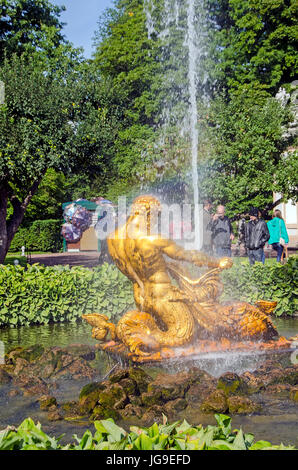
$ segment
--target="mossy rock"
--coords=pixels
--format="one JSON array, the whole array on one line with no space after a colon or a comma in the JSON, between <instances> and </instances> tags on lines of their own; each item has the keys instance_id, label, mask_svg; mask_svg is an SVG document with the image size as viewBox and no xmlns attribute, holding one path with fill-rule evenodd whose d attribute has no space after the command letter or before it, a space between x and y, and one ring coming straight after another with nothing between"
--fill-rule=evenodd
<instances>
[{"instance_id":1,"label":"mossy rock","mask_svg":"<svg viewBox=\"0 0 298 470\"><path fill-rule=\"evenodd\" d=\"M256 376L251 372L246 371L242 374L241 378L245 381L247 388L247 394L252 394L260 392L260 391L265 390L265 385L263 381L260 377Z\"/></svg>"},{"instance_id":2,"label":"mossy rock","mask_svg":"<svg viewBox=\"0 0 298 470\"><path fill-rule=\"evenodd\" d=\"M90 418L90 421L100 420L103 419L111 418L115 420L119 420L121 417L120 412L114 409L109 408L105 408L105 407L101 405L97 405L93 410L93 412Z\"/></svg>"},{"instance_id":3,"label":"mossy rock","mask_svg":"<svg viewBox=\"0 0 298 470\"><path fill-rule=\"evenodd\" d=\"M82 389L79 396L79 407L82 413L86 413L91 412L95 407L99 399L99 395L106 387L107 386L103 383L94 382L89 384L85 385Z\"/></svg>"},{"instance_id":4,"label":"mossy rock","mask_svg":"<svg viewBox=\"0 0 298 470\"><path fill-rule=\"evenodd\" d=\"M148 374L142 369L137 367L133 368L130 368L128 371L129 378L136 382L139 392L142 393L147 392L148 386L152 381L152 377Z\"/></svg>"},{"instance_id":5,"label":"mossy rock","mask_svg":"<svg viewBox=\"0 0 298 470\"><path fill-rule=\"evenodd\" d=\"M124 408L128 401L127 395L123 389L119 384L113 383L108 387L101 391L98 397L98 404L104 408L113 410L114 409L119 409Z\"/></svg>"},{"instance_id":6,"label":"mossy rock","mask_svg":"<svg viewBox=\"0 0 298 470\"><path fill-rule=\"evenodd\" d=\"M64 419L68 421L75 421L82 420L86 419L88 415L86 414L82 414L81 410L77 402L73 401L69 402L67 402L61 405L61 409L63 410L64 414Z\"/></svg>"},{"instance_id":7,"label":"mossy rock","mask_svg":"<svg viewBox=\"0 0 298 470\"><path fill-rule=\"evenodd\" d=\"M61 408L66 412L72 412L73 409L77 407L78 403L74 401L69 401L71 402L68 402L61 404Z\"/></svg>"},{"instance_id":8,"label":"mossy rock","mask_svg":"<svg viewBox=\"0 0 298 470\"><path fill-rule=\"evenodd\" d=\"M205 384L211 386L216 384L216 379L205 371L196 367L193 367L189 369L188 374L189 378L187 380L191 382L191 384Z\"/></svg>"},{"instance_id":9,"label":"mossy rock","mask_svg":"<svg viewBox=\"0 0 298 470\"><path fill-rule=\"evenodd\" d=\"M128 419L135 418L135 417L139 419L142 418L144 411L140 406L135 406L130 403L126 405L126 407L122 410L120 411L122 419Z\"/></svg>"},{"instance_id":10,"label":"mossy rock","mask_svg":"<svg viewBox=\"0 0 298 470\"><path fill-rule=\"evenodd\" d=\"M262 410L260 405L255 403L248 398L247 397L239 396L230 396L227 400L229 411L232 414L249 414L256 413Z\"/></svg>"},{"instance_id":11,"label":"mossy rock","mask_svg":"<svg viewBox=\"0 0 298 470\"><path fill-rule=\"evenodd\" d=\"M142 423L143 423L148 426L152 425L154 422L161 423L163 419L163 414L164 410L162 406L156 405L154 405L151 407L143 414L142 419Z\"/></svg>"},{"instance_id":12,"label":"mossy rock","mask_svg":"<svg viewBox=\"0 0 298 470\"><path fill-rule=\"evenodd\" d=\"M162 398L161 391L157 390L155 390L151 391L142 393L141 398L143 404L147 407L149 407L155 405L161 405L163 402Z\"/></svg>"},{"instance_id":13,"label":"mossy rock","mask_svg":"<svg viewBox=\"0 0 298 470\"><path fill-rule=\"evenodd\" d=\"M291 387L289 384L283 384L277 383L279 384L275 384L269 385L266 389L266 393L267 393L278 396L279 397L288 398L290 393Z\"/></svg>"},{"instance_id":14,"label":"mossy rock","mask_svg":"<svg viewBox=\"0 0 298 470\"><path fill-rule=\"evenodd\" d=\"M75 422L75 424L79 424L86 425L88 422L90 417L88 416L90 415L82 415L78 413L76 416L76 414L70 415L66 415L63 417L64 421Z\"/></svg>"},{"instance_id":15,"label":"mossy rock","mask_svg":"<svg viewBox=\"0 0 298 470\"><path fill-rule=\"evenodd\" d=\"M33 346L26 348L18 347L10 351L7 355L7 359L8 363L12 363L15 364L17 358L21 358L24 359L30 363L35 361L41 357L45 350L43 346L39 345L33 345Z\"/></svg>"},{"instance_id":16,"label":"mossy rock","mask_svg":"<svg viewBox=\"0 0 298 470\"><path fill-rule=\"evenodd\" d=\"M133 395L128 395L129 403L136 406L141 406L142 404L142 400L141 396Z\"/></svg>"},{"instance_id":17,"label":"mossy rock","mask_svg":"<svg viewBox=\"0 0 298 470\"><path fill-rule=\"evenodd\" d=\"M243 379L235 373L228 372L224 374L218 379L217 387L218 388L216 389L223 390L226 396L244 394L248 393L248 389L247 385Z\"/></svg>"},{"instance_id":18,"label":"mossy rock","mask_svg":"<svg viewBox=\"0 0 298 470\"><path fill-rule=\"evenodd\" d=\"M202 404L200 407L201 411L208 413L218 412L219 413L225 413L228 409L227 397L223 390L216 390L210 394Z\"/></svg>"},{"instance_id":19,"label":"mossy rock","mask_svg":"<svg viewBox=\"0 0 298 470\"><path fill-rule=\"evenodd\" d=\"M270 370L267 372L260 373L260 368L254 374L261 378L267 388L270 385L279 384L283 384L298 385L298 366L293 366L284 368L281 367Z\"/></svg>"},{"instance_id":20,"label":"mossy rock","mask_svg":"<svg viewBox=\"0 0 298 470\"><path fill-rule=\"evenodd\" d=\"M71 344L64 348L63 347L63 352L70 354L74 356L82 358L88 361L91 361L95 359L96 355L95 351L93 346L82 344Z\"/></svg>"},{"instance_id":21,"label":"mossy rock","mask_svg":"<svg viewBox=\"0 0 298 470\"><path fill-rule=\"evenodd\" d=\"M63 416L62 415L58 410L53 410L55 411L50 411L47 416L49 421L53 422L54 421L58 421L63 420Z\"/></svg>"},{"instance_id":22,"label":"mossy rock","mask_svg":"<svg viewBox=\"0 0 298 470\"><path fill-rule=\"evenodd\" d=\"M152 393L160 393L162 398L164 402L176 399L177 398L184 398L186 392L189 388L192 381L191 376L185 372L175 374L160 374L156 377L155 381L151 382L148 386L148 392Z\"/></svg>"},{"instance_id":23,"label":"mossy rock","mask_svg":"<svg viewBox=\"0 0 298 470\"><path fill-rule=\"evenodd\" d=\"M5 369L0 367L0 385L8 384L12 381L12 377L10 375Z\"/></svg>"},{"instance_id":24,"label":"mossy rock","mask_svg":"<svg viewBox=\"0 0 298 470\"><path fill-rule=\"evenodd\" d=\"M55 397L53 396L43 396L39 398L40 408L42 410L47 410L51 408L51 410L53 406L56 407L57 405L57 401Z\"/></svg>"},{"instance_id":25,"label":"mossy rock","mask_svg":"<svg viewBox=\"0 0 298 470\"><path fill-rule=\"evenodd\" d=\"M118 369L110 375L108 380L109 380L110 383L118 383L123 379L128 378L129 374L128 369Z\"/></svg>"},{"instance_id":26,"label":"mossy rock","mask_svg":"<svg viewBox=\"0 0 298 470\"><path fill-rule=\"evenodd\" d=\"M298 387L294 387L290 390L290 394L289 395L291 400L296 401L294 402L298 402Z\"/></svg>"},{"instance_id":27,"label":"mossy rock","mask_svg":"<svg viewBox=\"0 0 298 470\"><path fill-rule=\"evenodd\" d=\"M174 416L176 413L184 410L187 406L187 402L185 399L181 398L178 398L175 400L167 402L165 406L164 407L166 416L167 415Z\"/></svg>"},{"instance_id":28,"label":"mossy rock","mask_svg":"<svg viewBox=\"0 0 298 470\"><path fill-rule=\"evenodd\" d=\"M120 380L119 384L127 395L131 395L132 396L136 394L139 394L139 391L137 385L135 381L129 378L125 378L121 380Z\"/></svg>"},{"instance_id":29,"label":"mossy rock","mask_svg":"<svg viewBox=\"0 0 298 470\"><path fill-rule=\"evenodd\" d=\"M107 386L107 383L105 382L94 382L87 384L81 389L79 397L79 400L81 400L96 391L100 391L104 390Z\"/></svg>"},{"instance_id":30,"label":"mossy rock","mask_svg":"<svg viewBox=\"0 0 298 470\"><path fill-rule=\"evenodd\" d=\"M18 357L19 358L16 358L14 369L14 375L17 376L21 373L27 371L25 370L29 365L30 367L30 363L26 360L22 358Z\"/></svg>"},{"instance_id":31,"label":"mossy rock","mask_svg":"<svg viewBox=\"0 0 298 470\"><path fill-rule=\"evenodd\" d=\"M203 382L201 383L195 383L191 385L186 394L185 397L188 403L202 403L215 389L215 387L213 383L207 382Z\"/></svg>"},{"instance_id":32,"label":"mossy rock","mask_svg":"<svg viewBox=\"0 0 298 470\"><path fill-rule=\"evenodd\" d=\"M295 366L284 369L284 371L282 381L282 383L286 383L292 385L298 385L298 366Z\"/></svg>"},{"instance_id":33,"label":"mossy rock","mask_svg":"<svg viewBox=\"0 0 298 470\"><path fill-rule=\"evenodd\" d=\"M49 387L47 383L42 379L38 376L32 375L26 371L26 373L22 373L14 377L13 381L14 385L20 388L25 396L36 395L42 396L45 395L49 395Z\"/></svg>"}]
</instances>

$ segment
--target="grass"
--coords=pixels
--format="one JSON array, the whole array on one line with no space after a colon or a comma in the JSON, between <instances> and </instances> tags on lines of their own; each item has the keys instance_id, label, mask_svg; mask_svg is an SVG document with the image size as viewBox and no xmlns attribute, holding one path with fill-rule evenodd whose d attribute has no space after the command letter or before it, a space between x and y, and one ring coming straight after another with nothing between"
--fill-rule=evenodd
<instances>
[{"instance_id":1,"label":"grass","mask_svg":"<svg viewBox=\"0 0 298 470\"><path fill-rule=\"evenodd\" d=\"M245 263L245 264L249 264L249 262L248 257L233 257L233 260L234 264ZM274 265L277 261L276 262L276 257L272 258L270 257L265 259L265 265ZM288 257L294 256L296 255L291 255Z\"/></svg>"},{"instance_id":2,"label":"grass","mask_svg":"<svg viewBox=\"0 0 298 470\"><path fill-rule=\"evenodd\" d=\"M14 261L17 260L19 261L19 265L24 266L26 266L27 262L27 258L24 256L19 255L15 254L11 254L7 255L4 261L4 265L14 265Z\"/></svg>"},{"instance_id":3,"label":"grass","mask_svg":"<svg viewBox=\"0 0 298 470\"><path fill-rule=\"evenodd\" d=\"M33 251L29 253L36 255L34 254L54 254L51 252L37 251ZM12 252L8 252L7 256L16 256L14 255L18 256L17 253Z\"/></svg>"}]
</instances>

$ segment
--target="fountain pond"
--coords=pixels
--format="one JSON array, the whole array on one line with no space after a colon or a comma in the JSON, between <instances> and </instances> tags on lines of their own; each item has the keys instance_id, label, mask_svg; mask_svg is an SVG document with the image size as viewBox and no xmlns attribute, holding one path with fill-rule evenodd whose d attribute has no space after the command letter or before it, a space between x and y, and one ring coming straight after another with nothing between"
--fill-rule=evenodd
<instances>
[{"instance_id":1,"label":"fountain pond","mask_svg":"<svg viewBox=\"0 0 298 470\"><path fill-rule=\"evenodd\" d=\"M90 337L90 326L82 321L74 324L56 324L40 326L23 327L16 329L4 329L0 331L0 341L4 342L6 351L21 346L26 348L38 345L48 350L62 349L75 356L80 352L87 360L88 366L95 369L92 375L78 364L76 374L51 376L42 380L50 388L43 393L55 397L59 405L58 410L66 403L77 401L81 390L86 384L105 381L110 370L117 365L117 360L96 348L96 341ZM271 385L265 393L248 395L250 399L261 408L255 412L240 414L233 414L233 426L237 428L242 427L245 431L254 433L257 439L265 439L275 444L282 442L298 446L297 435L297 401L289 399L287 391L282 387L274 391ZM265 353L251 354L239 353L212 353L195 357L185 362L174 361L166 363L142 366L143 370L152 377L153 384L158 375L158 382L164 374L176 374L178 378L188 373L195 367L205 371L216 380L228 372L240 375L255 370L272 361L280 362L284 371L290 365L290 353ZM74 419L70 418L49 420L50 411L41 410L37 395L25 392L27 387L19 389L14 381L0 384L0 405L1 409L0 430L9 425L18 425L28 416L42 423L43 429L50 434L57 436L64 433L65 442L69 441L74 433L81 435L87 429L93 430L93 425L86 417ZM171 421L184 418L193 424L216 424L212 413L203 412L201 404L197 404L191 396L191 391L196 392L195 388L191 388L187 396L188 405L183 409L178 409L168 417ZM279 318L274 321L280 334L290 337L298 334L298 317L292 318ZM132 424L143 424L137 416L130 416L124 420L120 417L116 422L127 428ZM161 412L157 406L156 413Z\"/></svg>"}]
</instances>

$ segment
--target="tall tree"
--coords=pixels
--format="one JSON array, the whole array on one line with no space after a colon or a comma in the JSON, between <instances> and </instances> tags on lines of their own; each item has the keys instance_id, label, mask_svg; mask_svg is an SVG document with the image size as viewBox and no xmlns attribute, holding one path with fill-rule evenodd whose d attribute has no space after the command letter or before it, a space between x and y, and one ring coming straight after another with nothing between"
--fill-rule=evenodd
<instances>
[{"instance_id":1,"label":"tall tree","mask_svg":"<svg viewBox=\"0 0 298 470\"><path fill-rule=\"evenodd\" d=\"M209 111L207 135L210 143L207 158L202 155L199 170L201 195L213 198L216 202L226 204L230 215L245 213L252 205L268 212L273 206L273 192L280 193L287 199L297 200L298 174L298 165L297 152L287 152L288 141L283 137L284 125L289 118L287 110L283 109L275 98L265 98L256 100L254 93L243 92L242 94L238 93L232 94L228 103L222 96L214 100Z\"/></svg>"},{"instance_id":2,"label":"tall tree","mask_svg":"<svg viewBox=\"0 0 298 470\"><path fill-rule=\"evenodd\" d=\"M111 89L121 102L121 126L115 139L111 144L114 152L113 164L119 178L133 180L140 158L139 149L137 143L141 140L145 140L152 135L158 104L156 97L156 91L152 86L154 79L160 68L160 64L156 61L152 52L152 42L148 37L145 22L145 13L143 7L143 0L118 0L115 4L115 8L109 9L99 23L99 28L97 34L97 49L94 57L95 65L102 77L108 80Z\"/></svg>"},{"instance_id":3,"label":"tall tree","mask_svg":"<svg viewBox=\"0 0 298 470\"><path fill-rule=\"evenodd\" d=\"M43 49L48 54L53 55L55 48L58 48L63 41L63 36L61 30L63 26L59 19L60 13L66 8L53 5L47 0L0 0L0 62L3 62L5 55L8 59L12 54L22 55L25 52L29 54L35 52L38 48L39 52Z\"/></svg>"},{"instance_id":4,"label":"tall tree","mask_svg":"<svg viewBox=\"0 0 298 470\"><path fill-rule=\"evenodd\" d=\"M218 81L218 86L225 87L229 89L261 89L266 90L270 93L275 93L281 84L288 83L293 80L297 72L298 61L297 54L297 36L298 26L297 22L298 5L296 0L206 0L209 14L210 25L215 24L216 28L211 28L212 42L212 58L213 64L210 68L212 74Z\"/></svg>"},{"instance_id":5,"label":"tall tree","mask_svg":"<svg viewBox=\"0 0 298 470\"><path fill-rule=\"evenodd\" d=\"M5 84L5 102L0 108L0 263L3 261L14 235L23 219L27 207L38 188L48 168L52 168L65 172L74 167L77 158L73 143L75 134L73 124L70 120L72 104L70 90L67 83L67 79L61 80L60 73L58 78L50 74L46 74L22 57L15 56L10 60L5 60L0 70L0 78ZM8 200L14 211L7 221L7 214Z\"/></svg>"}]
</instances>

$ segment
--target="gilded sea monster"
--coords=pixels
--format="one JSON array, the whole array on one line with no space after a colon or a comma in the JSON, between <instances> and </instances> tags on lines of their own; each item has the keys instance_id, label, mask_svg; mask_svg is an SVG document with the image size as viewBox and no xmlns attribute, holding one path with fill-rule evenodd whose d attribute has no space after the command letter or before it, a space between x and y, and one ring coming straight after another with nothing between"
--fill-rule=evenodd
<instances>
[{"instance_id":1,"label":"gilded sea monster","mask_svg":"<svg viewBox=\"0 0 298 470\"><path fill-rule=\"evenodd\" d=\"M152 235L153 219L157 221L157 214L160 209L160 202L154 196L138 196L134 201L131 214L126 223L108 237L109 252L118 268L132 282L136 309L123 315L116 326L104 314L86 314L82 317L93 326L92 337L104 342L102 348L113 352L124 353L136 361L159 360L165 357L174 357L181 353L182 347L187 355L196 352L202 344L219 343L229 345L236 341L267 341L279 336L269 316L276 306L276 302L259 301L255 306L241 301L230 305L221 305L217 299L223 290L218 276L222 270L230 268L233 264L230 258L217 259L195 250L186 250L171 240L164 238L156 231L156 235ZM199 267L205 266L210 270L198 279L192 279L183 262L185 261ZM109 332L112 341L105 341Z\"/></svg>"}]
</instances>

